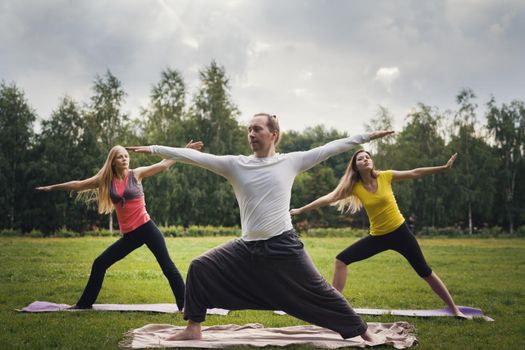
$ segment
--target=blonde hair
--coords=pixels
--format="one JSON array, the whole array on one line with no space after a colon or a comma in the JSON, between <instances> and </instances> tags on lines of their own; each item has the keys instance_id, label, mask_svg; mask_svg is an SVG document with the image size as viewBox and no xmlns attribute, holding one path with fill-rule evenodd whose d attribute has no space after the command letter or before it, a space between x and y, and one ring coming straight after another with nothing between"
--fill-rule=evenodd
<instances>
[{"instance_id":1,"label":"blonde hair","mask_svg":"<svg viewBox=\"0 0 525 350\"><path fill-rule=\"evenodd\" d=\"M358 154L365 152L370 156L369 152L363 149L360 149L355 152L349 162L344 174L341 178L337 186L334 191L334 202L330 205L337 206L341 213L345 212L350 212L350 214L354 214L362 208L362 203L358 197L352 194L354 187L359 180L361 180L361 176L357 168L356 161ZM377 178L378 173L373 167L372 172L372 177Z\"/></svg>"},{"instance_id":2,"label":"blonde hair","mask_svg":"<svg viewBox=\"0 0 525 350\"><path fill-rule=\"evenodd\" d=\"M103 166L96 175L99 179L99 185L98 189L82 191L77 196L87 202L98 201L98 212L101 214L110 214L114 209L114 207L110 197L110 189L116 172L113 163L119 151L123 150L127 152L123 146L115 145L109 152Z\"/></svg>"}]
</instances>

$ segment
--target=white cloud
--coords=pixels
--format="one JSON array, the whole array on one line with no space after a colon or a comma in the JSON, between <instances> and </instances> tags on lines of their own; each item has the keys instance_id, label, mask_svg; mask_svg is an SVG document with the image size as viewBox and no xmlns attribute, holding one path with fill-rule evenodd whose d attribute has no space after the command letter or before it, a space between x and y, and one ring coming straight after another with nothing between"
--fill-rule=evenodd
<instances>
[{"instance_id":1,"label":"white cloud","mask_svg":"<svg viewBox=\"0 0 525 350\"><path fill-rule=\"evenodd\" d=\"M382 83L387 91L391 93L392 88L392 84L395 80L399 78L400 74L400 71L398 67L380 67L376 72L375 79Z\"/></svg>"},{"instance_id":2,"label":"white cloud","mask_svg":"<svg viewBox=\"0 0 525 350\"><path fill-rule=\"evenodd\" d=\"M259 41L256 41L249 44L247 50L247 55L252 58L258 58L262 55L269 51L269 50L271 46L267 43Z\"/></svg>"},{"instance_id":3,"label":"white cloud","mask_svg":"<svg viewBox=\"0 0 525 350\"><path fill-rule=\"evenodd\" d=\"M199 43L196 39L192 38L186 38L181 41L187 46L194 49L198 49L199 47Z\"/></svg>"},{"instance_id":4,"label":"white cloud","mask_svg":"<svg viewBox=\"0 0 525 350\"><path fill-rule=\"evenodd\" d=\"M308 81L312 80L313 74L311 71L307 71L303 70L301 73L302 78L307 81Z\"/></svg>"}]
</instances>

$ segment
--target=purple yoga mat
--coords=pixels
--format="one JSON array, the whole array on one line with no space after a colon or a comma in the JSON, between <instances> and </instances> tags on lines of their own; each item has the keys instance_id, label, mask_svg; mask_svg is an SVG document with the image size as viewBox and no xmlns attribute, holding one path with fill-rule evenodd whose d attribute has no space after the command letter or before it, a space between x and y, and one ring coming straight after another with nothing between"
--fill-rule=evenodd
<instances>
[{"instance_id":1,"label":"purple yoga mat","mask_svg":"<svg viewBox=\"0 0 525 350\"><path fill-rule=\"evenodd\" d=\"M91 310L98 311L127 311L148 312L171 313L180 312L175 304L94 304ZM455 317L448 309L420 310L406 310L384 309L362 308L355 308L356 313L363 315L388 315L418 317ZM21 309L17 309L17 311L34 313L41 312L72 311L80 311L78 310L68 310L69 304L59 304L43 301L36 301ZM481 309L463 306L458 307L465 315L475 318L479 318L488 321L494 321L493 319L483 314ZM229 310L216 308L207 310L207 314L214 315L227 315ZM282 311L274 311L276 314L285 315L286 313Z\"/></svg>"},{"instance_id":2,"label":"purple yoga mat","mask_svg":"<svg viewBox=\"0 0 525 350\"><path fill-rule=\"evenodd\" d=\"M389 315L404 316L427 317L441 317L445 316L454 317L454 315L449 309L445 308L441 309L425 310L388 310L382 309L360 308L355 308L356 313L366 315ZM488 321L494 321L493 319L483 314L482 310L475 308L463 306L459 306L460 311L464 313L467 316L484 318Z\"/></svg>"},{"instance_id":3,"label":"purple yoga mat","mask_svg":"<svg viewBox=\"0 0 525 350\"><path fill-rule=\"evenodd\" d=\"M454 317L454 315L451 311L446 308L442 309L424 310L407 310L385 309L361 308L354 308L355 312L362 315L393 315L398 316L421 317ZM481 318L487 321L493 321L495 320L483 314L482 310L475 308L463 306L459 306L459 309L467 316L474 318ZM282 315L287 314L282 311L275 311L276 314Z\"/></svg>"},{"instance_id":4,"label":"purple yoga mat","mask_svg":"<svg viewBox=\"0 0 525 350\"><path fill-rule=\"evenodd\" d=\"M92 309L88 310L99 311L131 311L148 312L171 313L179 312L178 307L174 304L94 304ZM44 301L35 301L27 306L17 310L17 311L34 313L41 312L73 311L82 311L77 309L73 310L69 310L70 305L66 304L60 304ZM228 315L229 310L214 308L207 310L207 314L214 315Z\"/></svg>"}]
</instances>

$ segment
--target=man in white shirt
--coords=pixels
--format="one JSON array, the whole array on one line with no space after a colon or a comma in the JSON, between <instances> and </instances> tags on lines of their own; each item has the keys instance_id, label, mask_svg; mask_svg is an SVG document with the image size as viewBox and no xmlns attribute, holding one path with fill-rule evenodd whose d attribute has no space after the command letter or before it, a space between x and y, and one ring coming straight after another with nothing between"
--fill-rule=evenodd
<instances>
[{"instance_id":1,"label":"man in white shirt","mask_svg":"<svg viewBox=\"0 0 525 350\"><path fill-rule=\"evenodd\" d=\"M130 151L158 154L166 158L203 167L226 178L233 187L240 209L242 237L219 246L194 259L190 265L187 276L184 318L189 321L186 329L167 340L185 340L202 338L201 325L205 318L207 308L275 310L282 310L297 318L339 332L344 339L361 335L365 340L374 341L378 338L367 330L367 325L354 311L344 297L324 280L313 264L293 228L289 208L292 187L295 176L334 155L347 151L359 144L394 133L390 131L380 131L336 140L308 151L283 154L276 153L276 146L281 138L278 121L274 115L259 113L251 119L248 129L248 141L253 152L252 156L234 155L217 156L189 149L158 146L127 147Z\"/></svg>"}]
</instances>

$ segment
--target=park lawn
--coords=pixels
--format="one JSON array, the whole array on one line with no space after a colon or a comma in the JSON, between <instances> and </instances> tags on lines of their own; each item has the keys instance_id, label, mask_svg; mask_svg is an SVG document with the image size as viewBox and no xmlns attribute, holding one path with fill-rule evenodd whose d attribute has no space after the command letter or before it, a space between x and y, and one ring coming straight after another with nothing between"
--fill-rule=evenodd
<instances>
[{"instance_id":1,"label":"park lawn","mask_svg":"<svg viewBox=\"0 0 525 350\"><path fill-rule=\"evenodd\" d=\"M127 330L151 323L185 324L181 314L98 312L89 311L36 314L18 313L14 310L37 300L74 304L86 284L92 260L117 238L44 238L0 237L0 349L115 349ZM477 307L493 318L496 322L467 321L450 318L416 318L393 316L363 316L367 322L386 322L406 320L415 326L421 349L525 349L525 321L525 239L419 239L429 264L447 285L458 304ZM354 307L424 309L444 307L442 303L415 273L402 257L393 252L387 252L351 266L344 294ZM148 248L142 247L108 270L98 303L168 303L173 301L169 286ZM172 258L184 276L192 258L232 237L203 237L199 238L168 238L167 242ZM304 238L305 246L322 274L331 282L334 256L353 241L357 238ZM205 325L259 323L271 328L304 323L289 316L279 316L267 311L235 311L226 316L208 316Z\"/></svg>"}]
</instances>

